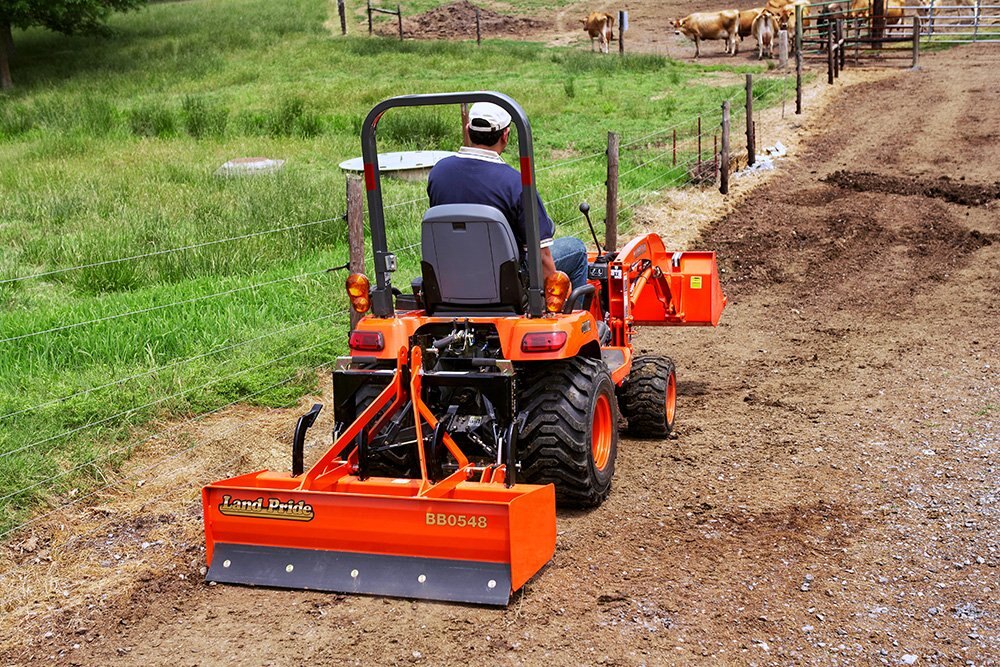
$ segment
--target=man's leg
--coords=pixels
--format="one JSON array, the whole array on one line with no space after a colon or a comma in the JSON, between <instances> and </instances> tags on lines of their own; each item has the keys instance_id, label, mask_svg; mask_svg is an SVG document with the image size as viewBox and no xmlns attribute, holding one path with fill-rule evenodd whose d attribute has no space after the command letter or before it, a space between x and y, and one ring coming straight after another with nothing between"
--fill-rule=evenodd
<instances>
[{"instance_id":1,"label":"man's leg","mask_svg":"<svg viewBox=\"0 0 1000 667\"><path fill-rule=\"evenodd\" d=\"M571 281L573 290L587 284L587 249L582 241L574 237L562 237L555 240L550 249L557 270L562 271L567 274Z\"/></svg>"}]
</instances>

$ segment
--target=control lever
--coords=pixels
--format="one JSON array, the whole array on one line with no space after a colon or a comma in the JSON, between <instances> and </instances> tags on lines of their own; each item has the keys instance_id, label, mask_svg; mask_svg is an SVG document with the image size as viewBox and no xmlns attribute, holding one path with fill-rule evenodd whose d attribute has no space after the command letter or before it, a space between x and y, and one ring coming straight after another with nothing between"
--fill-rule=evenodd
<instances>
[{"instance_id":1,"label":"control lever","mask_svg":"<svg viewBox=\"0 0 1000 667\"><path fill-rule=\"evenodd\" d=\"M597 254L602 256L603 252L589 215L590 207L586 201L580 202L579 208L580 212L585 216L597 249Z\"/></svg>"}]
</instances>

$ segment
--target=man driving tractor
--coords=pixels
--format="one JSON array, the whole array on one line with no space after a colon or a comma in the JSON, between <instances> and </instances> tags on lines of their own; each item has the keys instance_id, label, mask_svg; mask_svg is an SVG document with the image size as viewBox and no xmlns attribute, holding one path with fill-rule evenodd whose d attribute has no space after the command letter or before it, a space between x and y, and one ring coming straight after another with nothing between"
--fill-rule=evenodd
<instances>
[{"instance_id":1,"label":"man driving tractor","mask_svg":"<svg viewBox=\"0 0 1000 667\"><path fill-rule=\"evenodd\" d=\"M457 155L440 160L430 171L427 188L431 207L446 204L482 204L494 207L504 215L521 249L522 259L526 245L525 222L521 204L522 182L519 172L505 163L500 156L509 143L511 115L498 105L486 102L477 102L470 107L467 130L471 146L463 146ZM573 237L554 238L555 227L539 197L538 202L543 278L558 270L566 273L575 289L587 283L587 251L583 242Z\"/></svg>"}]
</instances>

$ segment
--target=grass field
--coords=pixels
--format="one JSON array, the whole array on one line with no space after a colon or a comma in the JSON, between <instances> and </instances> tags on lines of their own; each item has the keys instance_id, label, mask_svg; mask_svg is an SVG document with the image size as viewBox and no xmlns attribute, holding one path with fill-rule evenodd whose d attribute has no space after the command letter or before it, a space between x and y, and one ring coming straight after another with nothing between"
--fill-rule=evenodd
<instances>
[{"instance_id":1,"label":"grass field","mask_svg":"<svg viewBox=\"0 0 1000 667\"><path fill-rule=\"evenodd\" d=\"M614 59L532 43L488 41L478 50L474 43L406 42L364 37L332 37L323 26L330 10L325 0L196 0L161 4L111 20L115 38L63 37L40 31L15 32L14 91L0 98L0 469L0 533L22 520L34 507L90 483L127 456L132 445L170 419L203 413L237 401L287 405L314 385L315 369L346 347L343 274L324 270L345 263L344 180L337 163L359 154L358 126L372 104L394 94L488 88L502 90L522 102L534 126L540 189L563 233L581 230L575 207L582 197L602 207L606 131L619 131L625 144L741 94L740 86L698 85L703 68L640 54ZM456 148L461 141L457 108L388 115L380 126L380 148ZM622 200L637 201L665 183L685 180L685 170L663 166L661 142L641 140L623 154ZM387 181L391 248L403 248L403 283L413 271L417 224L424 205L422 185ZM218 164L242 154L287 159L286 169L275 177L224 180L212 176ZM779 85L762 83L761 102L775 99Z\"/></svg>"}]
</instances>

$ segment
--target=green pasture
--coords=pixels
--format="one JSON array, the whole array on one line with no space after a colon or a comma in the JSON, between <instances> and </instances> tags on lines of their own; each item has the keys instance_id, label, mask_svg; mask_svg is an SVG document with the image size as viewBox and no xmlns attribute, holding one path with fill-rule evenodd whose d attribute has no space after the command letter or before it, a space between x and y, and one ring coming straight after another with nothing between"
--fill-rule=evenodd
<instances>
[{"instance_id":1,"label":"green pasture","mask_svg":"<svg viewBox=\"0 0 1000 667\"><path fill-rule=\"evenodd\" d=\"M371 105L390 95L483 88L502 90L522 102L533 124L540 189L563 234L583 230L576 207L583 198L602 211L607 131L622 134L622 212L626 222L639 201L688 178L685 166L671 167L671 125L680 124L679 162L691 159L693 116L704 111L706 132L718 125L717 109L725 98L742 99L742 84L698 83L707 69L651 55L601 57L588 51L512 42L400 42L359 33L343 38L324 28L332 6L324 0L195 0L151 5L143 11L112 18L113 38L64 37L37 30L15 33L14 90L0 97L0 531L10 530L41 504L57 504L95 485L139 443L168 424L237 402L287 406L315 385L315 369L346 349L344 272L325 272L347 260L342 160L359 155L358 127ZM449 108L389 113L379 126L380 149L456 149L460 142L459 111ZM400 249L402 285L415 271L423 185L386 180L390 247ZM222 162L241 155L286 159L286 168L275 177L220 179L212 174ZM761 78L758 104L776 101L781 81ZM711 134L705 138L705 157L711 159Z\"/></svg>"}]
</instances>

